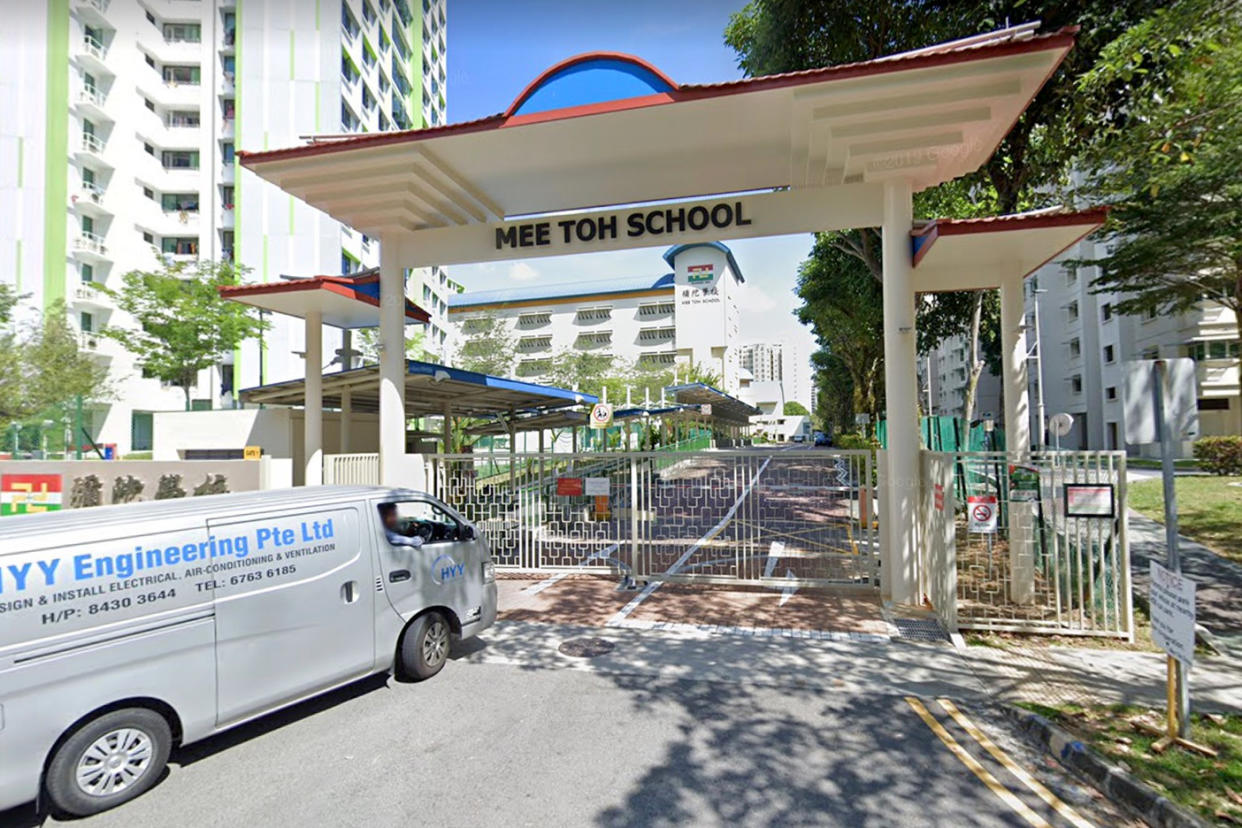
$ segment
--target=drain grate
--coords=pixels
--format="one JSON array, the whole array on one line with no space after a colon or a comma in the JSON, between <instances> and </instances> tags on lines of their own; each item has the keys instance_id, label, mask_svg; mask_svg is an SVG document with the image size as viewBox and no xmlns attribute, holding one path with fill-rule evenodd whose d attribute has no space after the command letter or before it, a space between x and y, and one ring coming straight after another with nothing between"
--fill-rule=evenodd
<instances>
[{"instance_id":1,"label":"drain grate","mask_svg":"<svg viewBox=\"0 0 1242 828\"><path fill-rule=\"evenodd\" d=\"M558 651L565 655L585 658L589 658L605 654L613 650L615 646L613 642L600 638L588 637L565 640L559 647Z\"/></svg>"},{"instance_id":2,"label":"drain grate","mask_svg":"<svg viewBox=\"0 0 1242 828\"><path fill-rule=\"evenodd\" d=\"M895 622L900 638L908 640L944 642L951 640L937 618L896 618Z\"/></svg>"}]
</instances>

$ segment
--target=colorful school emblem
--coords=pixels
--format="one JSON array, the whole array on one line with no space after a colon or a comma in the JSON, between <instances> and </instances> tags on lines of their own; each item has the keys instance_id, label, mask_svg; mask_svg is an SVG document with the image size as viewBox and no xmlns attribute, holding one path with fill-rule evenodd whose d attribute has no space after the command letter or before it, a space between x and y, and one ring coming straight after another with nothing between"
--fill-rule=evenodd
<instances>
[{"instance_id":1,"label":"colorful school emblem","mask_svg":"<svg viewBox=\"0 0 1242 828\"><path fill-rule=\"evenodd\" d=\"M687 280L690 284L709 282L713 281L714 275L714 266L711 264L704 264L700 265L691 265L687 267Z\"/></svg>"},{"instance_id":2,"label":"colorful school emblem","mask_svg":"<svg viewBox=\"0 0 1242 828\"><path fill-rule=\"evenodd\" d=\"M61 510L62 506L62 477L56 474L0 474L0 516L17 515Z\"/></svg>"}]
</instances>

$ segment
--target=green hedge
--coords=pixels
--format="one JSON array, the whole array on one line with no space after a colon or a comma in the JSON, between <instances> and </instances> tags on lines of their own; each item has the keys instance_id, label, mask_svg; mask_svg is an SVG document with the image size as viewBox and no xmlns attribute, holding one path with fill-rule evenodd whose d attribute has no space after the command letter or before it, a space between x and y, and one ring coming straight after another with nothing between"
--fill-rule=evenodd
<instances>
[{"instance_id":1,"label":"green hedge","mask_svg":"<svg viewBox=\"0 0 1242 828\"><path fill-rule=\"evenodd\" d=\"M1194 443L1194 454L1203 470L1220 475L1242 475L1242 437L1237 436L1204 437Z\"/></svg>"}]
</instances>

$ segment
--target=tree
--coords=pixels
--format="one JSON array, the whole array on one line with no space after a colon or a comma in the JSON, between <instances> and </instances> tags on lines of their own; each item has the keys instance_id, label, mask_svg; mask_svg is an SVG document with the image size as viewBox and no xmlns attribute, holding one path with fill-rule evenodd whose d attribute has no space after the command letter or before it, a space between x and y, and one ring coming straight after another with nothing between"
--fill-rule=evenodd
<instances>
[{"instance_id":1,"label":"tree","mask_svg":"<svg viewBox=\"0 0 1242 828\"><path fill-rule=\"evenodd\" d=\"M1200 308L1205 300L1229 308L1242 321L1242 123L1242 15L1236 3L1219 0L1188 0L1165 8L1130 29L1103 50L1099 62L1080 82L1088 98L1101 98L1107 89L1123 89L1114 105L1119 117L1102 119L1081 160L1086 174L1080 197L1113 205L1108 228L1113 252L1090 262L1102 268L1092 283L1095 292L1118 291L1123 297L1113 305L1118 312L1176 314Z\"/></svg>"},{"instance_id":2,"label":"tree","mask_svg":"<svg viewBox=\"0 0 1242 828\"><path fill-rule=\"evenodd\" d=\"M516 359L516 338L512 330L503 318L495 314L487 314L482 316L472 317L464 323L466 338L457 357L458 364L464 369L492 375L507 376L512 373Z\"/></svg>"},{"instance_id":3,"label":"tree","mask_svg":"<svg viewBox=\"0 0 1242 828\"><path fill-rule=\"evenodd\" d=\"M784 402L783 409L783 415L788 416L809 416L810 412L802 403L793 400Z\"/></svg>"},{"instance_id":4,"label":"tree","mask_svg":"<svg viewBox=\"0 0 1242 828\"><path fill-rule=\"evenodd\" d=\"M1100 99L1083 107L1073 105L1080 93L1075 80L1094 63L1102 48L1112 39L1161 5L1153 0L1074 0L1031 4L1022 0L978 0L956 3L921 0L867 0L849 5L827 0L754 0L731 17L724 39L739 55L739 66L749 75L772 74L868 59L997 28L1006 20L1040 19L1048 30L1067 25L1082 25L1076 45L1057 74L1047 81L1001 142L996 152L979 172L915 196L915 216L958 218L1016 211L1049 203L1066 177L1078 142L1093 128ZM918 325L967 334L972 344L971 371L965 415L969 419L974 406L974 388L984 365L985 326L997 324L998 309L983 291L961 299L938 296L920 308ZM875 279L881 278L880 238L874 227L826 235L830 245L863 261ZM919 343L924 350L936 344L923 335ZM942 317L940 324L929 318L934 313Z\"/></svg>"},{"instance_id":5,"label":"tree","mask_svg":"<svg viewBox=\"0 0 1242 828\"><path fill-rule=\"evenodd\" d=\"M114 299L118 307L133 318L135 327L107 327L102 334L120 343L133 354L144 373L181 387L185 396L186 410L190 409L192 391L198 372L216 365L246 339L256 336L268 327L254 308L220 298L219 288L238 284L246 271L230 262L203 260L180 262L166 260L160 270L134 270L123 275L121 289L95 286Z\"/></svg>"}]
</instances>

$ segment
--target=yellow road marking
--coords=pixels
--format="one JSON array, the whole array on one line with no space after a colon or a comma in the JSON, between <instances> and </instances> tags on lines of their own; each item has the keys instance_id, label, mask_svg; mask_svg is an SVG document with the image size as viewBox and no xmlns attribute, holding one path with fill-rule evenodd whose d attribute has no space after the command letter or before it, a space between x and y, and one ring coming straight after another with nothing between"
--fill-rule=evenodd
<instances>
[{"instance_id":1,"label":"yellow road marking","mask_svg":"<svg viewBox=\"0 0 1242 828\"><path fill-rule=\"evenodd\" d=\"M941 698L937 701L963 729L1008 770L1058 813L1078 828L1094 828L1093 824L1082 817L1070 806L1061 800L1051 791L1015 762L992 741L948 699Z\"/></svg>"},{"instance_id":2,"label":"yellow road marking","mask_svg":"<svg viewBox=\"0 0 1242 828\"><path fill-rule=\"evenodd\" d=\"M1036 828L1051 828L1051 825L1005 787L985 768L956 741L952 735L936 720L919 700L913 697L906 697L907 702L921 719L958 759L970 770L999 798Z\"/></svg>"}]
</instances>

